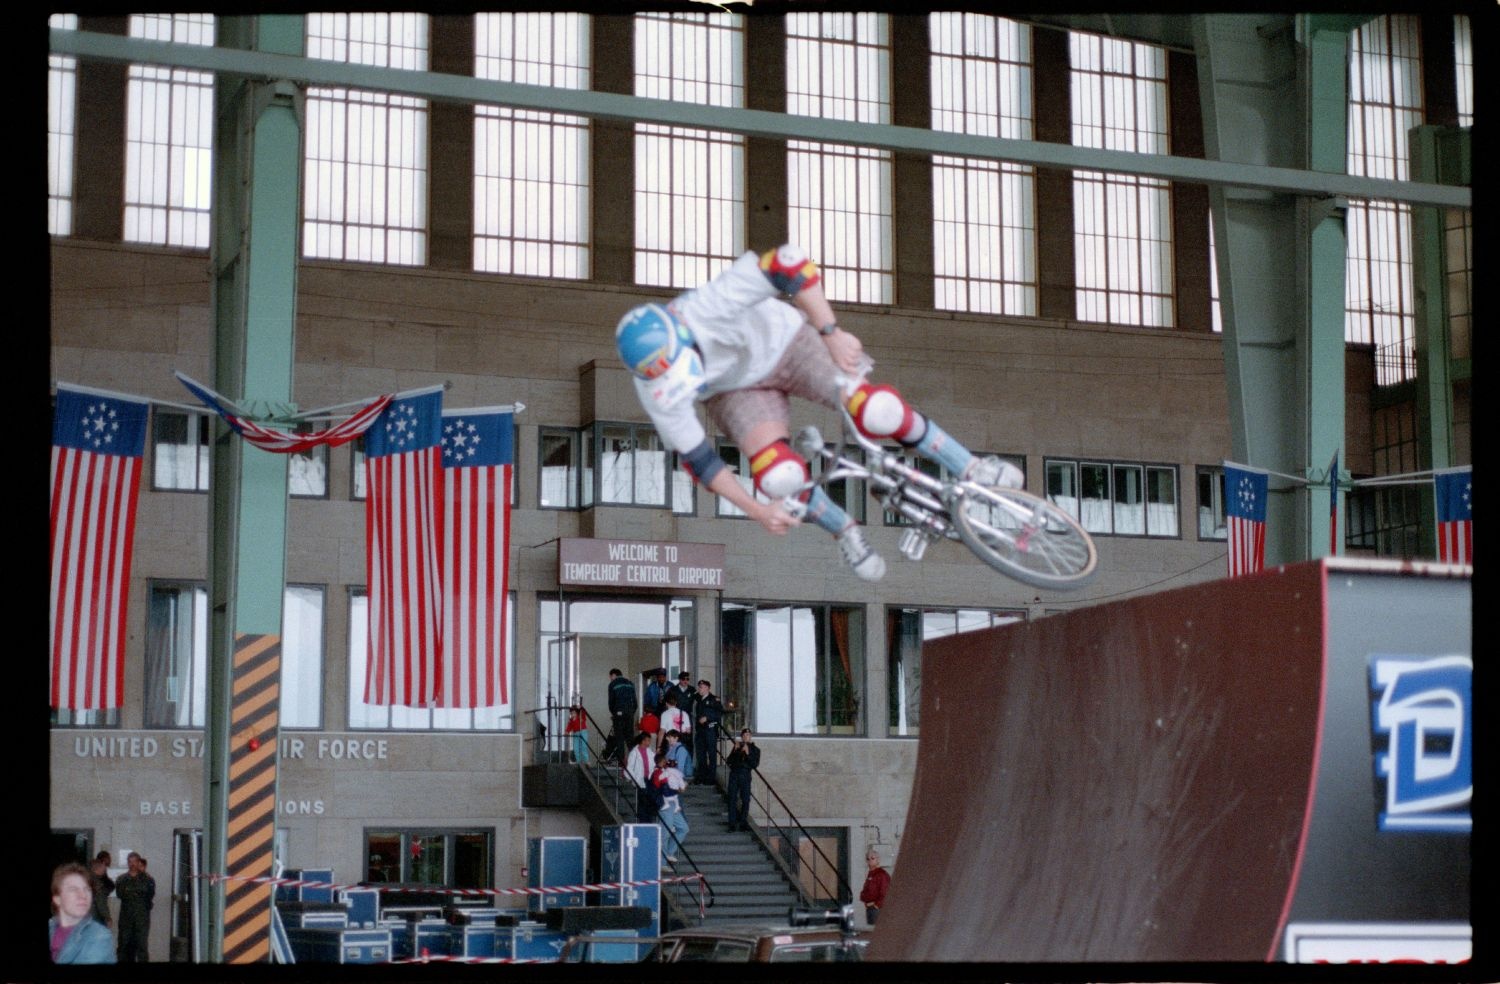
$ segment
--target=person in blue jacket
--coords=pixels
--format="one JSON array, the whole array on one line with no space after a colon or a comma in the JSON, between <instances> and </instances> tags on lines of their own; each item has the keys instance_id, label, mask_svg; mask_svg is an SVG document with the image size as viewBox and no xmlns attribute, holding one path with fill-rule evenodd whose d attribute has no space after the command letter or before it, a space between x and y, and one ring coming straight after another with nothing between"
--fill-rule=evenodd
<instances>
[{"instance_id":1,"label":"person in blue jacket","mask_svg":"<svg viewBox=\"0 0 1500 984\"><path fill-rule=\"evenodd\" d=\"M49 950L52 962L58 964L116 964L114 940L109 929L92 917L94 898L89 872L83 865L74 862L61 865L54 871L52 881L52 906L54 914L48 924Z\"/></svg>"}]
</instances>

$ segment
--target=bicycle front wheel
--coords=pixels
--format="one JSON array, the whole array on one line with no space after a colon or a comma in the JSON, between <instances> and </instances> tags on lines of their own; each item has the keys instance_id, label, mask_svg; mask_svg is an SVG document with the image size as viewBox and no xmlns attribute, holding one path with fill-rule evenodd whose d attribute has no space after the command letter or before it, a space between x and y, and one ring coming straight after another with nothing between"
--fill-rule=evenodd
<instances>
[{"instance_id":1,"label":"bicycle front wheel","mask_svg":"<svg viewBox=\"0 0 1500 984\"><path fill-rule=\"evenodd\" d=\"M1091 537L1069 513L1047 500L1020 490L963 482L948 488L949 510L960 538L982 561L1003 574L1035 587L1066 590L1079 588L1091 581L1097 569L1097 550Z\"/></svg>"}]
</instances>

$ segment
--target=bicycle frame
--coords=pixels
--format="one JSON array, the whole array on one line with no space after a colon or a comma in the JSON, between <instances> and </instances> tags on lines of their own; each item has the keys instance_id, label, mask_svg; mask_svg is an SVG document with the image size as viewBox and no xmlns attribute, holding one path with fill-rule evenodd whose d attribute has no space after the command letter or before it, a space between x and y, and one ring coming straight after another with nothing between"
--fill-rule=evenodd
<instances>
[{"instance_id":1,"label":"bicycle frame","mask_svg":"<svg viewBox=\"0 0 1500 984\"><path fill-rule=\"evenodd\" d=\"M807 458L819 457L830 463L819 477L806 484L803 490L848 478L860 479L868 483L872 492L886 507L915 524L902 539L901 551L912 560L919 559L927 543L940 539L960 540L944 500L956 483L944 482L906 464L901 458L859 432L843 403L839 400L839 410L843 420L844 439L833 449L826 447L820 432L814 427L804 428L796 437L796 447ZM866 462L862 464L843 455L850 439L865 452ZM794 494L785 500L788 509L797 511L801 505ZM919 543L911 539L913 530L923 539Z\"/></svg>"},{"instance_id":2,"label":"bicycle frame","mask_svg":"<svg viewBox=\"0 0 1500 984\"><path fill-rule=\"evenodd\" d=\"M835 448L827 447L816 427L803 428L794 443L805 459L819 458L827 463L819 476L782 501L788 511L800 517L806 514L800 498L810 489L849 477L864 480L885 509L904 517L911 525L900 535L899 550L908 560L920 561L930 543L944 538L961 542L990 567L1024 583L1045 589L1073 590L1090 581L1097 567L1097 552L1090 536L1074 517L1051 502L1020 489L985 485L966 478L942 481L916 469L860 431L842 400L849 381L840 379L837 405L843 421L843 438ZM857 462L844 453L850 441L864 451L865 462Z\"/></svg>"}]
</instances>

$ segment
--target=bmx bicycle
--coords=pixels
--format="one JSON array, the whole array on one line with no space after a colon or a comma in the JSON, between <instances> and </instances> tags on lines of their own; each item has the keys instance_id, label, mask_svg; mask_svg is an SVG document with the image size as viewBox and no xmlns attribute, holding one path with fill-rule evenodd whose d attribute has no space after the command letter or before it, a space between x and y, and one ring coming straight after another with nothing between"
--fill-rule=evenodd
<instances>
[{"instance_id":1,"label":"bmx bicycle","mask_svg":"<svg viewBox=\"0 0 1500 984\"><path fill-rule=\"evenodd\" d=\"M946 539L962 542L984 563L1003 574L1034 587L1061 590L1077 589L1089 583L1097 571L1097 550L1091 537L1069 513L1050 501L1017 489L985 485L969 480L939 480L905 463L900 457L860 433L841 399L835 400L843 419L843 441L830 448L816 427L804 427L797 435L793 445L804 458L823 460L822 474L782 501L786 509L800 516L806 510L798 497L809 488L848 478L863 480L883 507L911 522L898 543L903 557L919 561L931 543ZM855 380L838 379L841 394L859 383L872 364ZM850 440L864 452L863 463L846 453Z\"/></svg>"}]
</instances>

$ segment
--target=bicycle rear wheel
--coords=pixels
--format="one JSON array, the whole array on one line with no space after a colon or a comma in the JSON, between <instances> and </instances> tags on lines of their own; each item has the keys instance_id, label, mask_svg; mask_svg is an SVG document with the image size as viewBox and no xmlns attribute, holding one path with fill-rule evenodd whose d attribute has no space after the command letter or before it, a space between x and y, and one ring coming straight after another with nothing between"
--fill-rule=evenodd
<instances>
[{"instance_id":1,"label":"bicycle rear wheel","mask_svg":"<svg viewBox=\"0 0 1500 984\"><path fill-rule=\"evenodd\" d=\"M1097 550L1090 536L1070 514L1048 501L1019 490L962 482L948 488L949 510L960 538L986 564L1006 575L1035 587L1065 590L1079 588L1091 581L1097 569Z\"/></svg>"}]
</instances>

